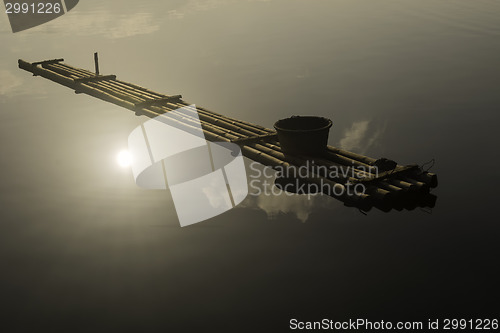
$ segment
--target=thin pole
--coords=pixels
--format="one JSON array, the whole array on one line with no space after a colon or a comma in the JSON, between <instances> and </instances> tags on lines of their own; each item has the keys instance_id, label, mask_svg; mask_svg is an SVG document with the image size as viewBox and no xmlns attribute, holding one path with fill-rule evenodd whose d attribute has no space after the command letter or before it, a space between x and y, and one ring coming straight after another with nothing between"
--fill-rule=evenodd
<instances>
[{"instance_id":1,"label":"thin pole","mask_svg":"<svg viewBox=\"0 0 500 333\"><path fill-rule=\"evenodd\" d=\"M95 52L94 54L95 70L95 75L98 76L99 74L99 67L98 52Z\"/></svg>"}]
</instances>

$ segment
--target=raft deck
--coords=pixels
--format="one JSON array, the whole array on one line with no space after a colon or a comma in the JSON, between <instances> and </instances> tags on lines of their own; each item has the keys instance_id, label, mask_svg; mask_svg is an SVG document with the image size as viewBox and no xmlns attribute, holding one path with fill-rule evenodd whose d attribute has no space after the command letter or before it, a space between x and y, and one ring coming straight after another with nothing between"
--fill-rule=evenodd
<instances>
[{"instance_id":1,"label":"raft deck","mask_svg":"<svg viewBox=\"0 0 500 333\"><path fill-rule=\"evenodd\" d=\"M72 89L76 93L83 93L128 109L139 115L143 115L153 118L169 113L169 119L175 119L181 127L192 128L192 122L196 120L184 114L176 114L176 109L183 108L189 110L193 115L197 113L206 139L215 142L232 142L240 145L243 155L250 159L276 169L295 168L306 165L311 167L308 177L300 180L307 183L330 186L330 190L321 190L325 193L351 206L367 211L374 207L386 212L392 210L410 210L420 207L434 207L437 197L429 192L437 185L437 175L420 169L417 165L401 165L386 159L375 159L331 146L327 146L327 151L321 156L291 155L283 153L276 131L259 125L221 115L198 106L194 108L179 95L165 95L128 82L117 80L116 75L100 75L87 70L73 67L63 63L64 59L54 59L30 63L20 59L18 63L20 68ZM352 186L361 182L367 189L363 195L352 191L345 191L339 196L340 191L332 191L331 188L341 189ZM333 168L343 171L336 174L324 171ZM363 177L352 177L359 174Z\"/></svg>"}]
</instances>

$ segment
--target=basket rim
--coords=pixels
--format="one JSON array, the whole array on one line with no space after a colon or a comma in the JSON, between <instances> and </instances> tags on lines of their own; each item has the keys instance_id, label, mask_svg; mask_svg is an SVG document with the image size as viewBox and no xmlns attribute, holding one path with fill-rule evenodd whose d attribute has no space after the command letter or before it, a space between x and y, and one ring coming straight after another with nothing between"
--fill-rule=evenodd
<instances>
[{"instance_id":1,"label":"basket rim","mask_svg":"<svg viewBox=\"0 0 500 333\"><path fill-rule=\"evenodd\" d=\"M273 126L277 131L288 132L315 132L325 130L330 128L333 124L332 120L324 117L318 116L291 116L293 117L285 118L281 119L275 122ZM279 124L280 122L285 121L292 119L296 119L297 118L303 118L316 119L326 121L326 125L325 125L321 127L310 129L293 129L280 127Z\"/></svg>"}]
</instances>

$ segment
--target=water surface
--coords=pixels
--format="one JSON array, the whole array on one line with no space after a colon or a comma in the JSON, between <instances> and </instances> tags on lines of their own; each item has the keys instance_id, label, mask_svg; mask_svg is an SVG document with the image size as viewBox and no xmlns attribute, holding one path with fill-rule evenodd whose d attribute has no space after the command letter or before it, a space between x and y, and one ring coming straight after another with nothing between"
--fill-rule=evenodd
<instances>
[{"instance_id":1,"label":"water surface","mask_svg":"<svg viewBox=\"0 0 500 333\"><path fill-rule=\"evenodd\" d=\"M265 330L270 327L286 330L290 318L310 320L364 317L395 321L405 317L420 320L442 316L475 318L498 314L497 238L499 230L493 210L497 202L494 168L500 161L497 151L500 69L500 3L496 1L345 1L206 1L140 2L88 0L57 20L21 33L11 34L6 15L0 19L0 158L0 259L4 264L1 285L7 325L22 316L31 322L16 322L20 332L29 324L57 329L79 326L82 330L127 328L200 329L209 324L217 331ZM144 120L118 107L84 96L17 69L17 58L33 61L63 57L71 65L92 69L94 51L100 51L101 72L169 94L182 94L186 100L224 114L270 127L277 119L298 114L320 115L333 119L330 144L378 158L387 156L403 164L437 161L432 170L439 175L438 202L431 214L421 211L383 213L374 209L366 216L328 197L310 201L302 197L248 198L242 207L190 228L179 228L170 193L137 189L129 171L116 166L115 155L126 146L128 134Z\"/></svg>"}]
</instances>

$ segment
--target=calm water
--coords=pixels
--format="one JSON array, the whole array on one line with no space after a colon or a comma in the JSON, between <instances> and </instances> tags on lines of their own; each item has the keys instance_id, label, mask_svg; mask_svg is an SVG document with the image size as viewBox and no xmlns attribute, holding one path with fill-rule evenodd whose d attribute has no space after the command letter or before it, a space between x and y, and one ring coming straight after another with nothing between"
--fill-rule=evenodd
<instances>
[{"instance_id":1,"label":"calm water","mask_svg":"<svg viewBox=\"0 0 500 333\"><path fill-rule=\"evenodd\" d=\"M497 201L495 167L500 161L497 145L500 72L500 1L487 1L203 1L140 2L88 0L60 19L26 32L11 34L6 15L0 15L0 168L0 248L2 304L8 309L3 324L25 331L28 326L88 330L136 329L239 331L286 331L290 318L305 320L367 318L374 320L426 319L446 316L458 318L490 317L500 312L497 266L499 229L495 209ZM146 191L135 187L130 170L118 168L115 155L127 145L128 134L145 119L112 105L84 96L17 69L17 58L33 61L62 57L71 65L91 69L95 50L100 54L101 72L169 94L182 94L187 100L223 114L271 127L275 120L291 115L312 114L329 117L334 121L329 143L374 157L389 157L403 164L436 161L432 171L439 175L438 202L431 214L421 211L383 213L374 209L366 216L330 198L308 200L302 197L249 198L239 208L195 226L180 229L169 192Z\"/></svg>"}]
</instances>

